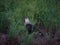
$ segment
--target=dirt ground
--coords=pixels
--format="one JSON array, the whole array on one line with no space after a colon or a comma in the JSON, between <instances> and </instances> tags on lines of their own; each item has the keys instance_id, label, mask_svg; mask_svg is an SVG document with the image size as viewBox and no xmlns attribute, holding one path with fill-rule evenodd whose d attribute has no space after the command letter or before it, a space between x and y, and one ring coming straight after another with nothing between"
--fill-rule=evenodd
<instances>
[{"instance_id":1,"label":"dirt ground","mask_svg":"<svg viewBox=\"0 0 60 45\"><path fill-rule=\"evenodd\" d=\"M55 37L51 39L48 40L46 37L47 36L40 36L40 34L38 33L36 34L33 40L33 45L60 45L60 32L56 32ZM25 44L22 42L19 44L18 44L18 40L22 38L21 36L23 35L16 37L18 38L12 41L10 40L9 39L7 34L0 34L0 45L23 45Z\"/></svg>"}]
</instances>

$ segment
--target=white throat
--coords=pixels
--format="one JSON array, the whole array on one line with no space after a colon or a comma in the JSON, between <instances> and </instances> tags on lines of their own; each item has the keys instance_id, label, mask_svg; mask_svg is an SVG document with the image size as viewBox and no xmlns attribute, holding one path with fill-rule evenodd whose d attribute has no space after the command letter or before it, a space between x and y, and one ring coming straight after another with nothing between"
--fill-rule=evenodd
<instances>
[{"instance_id":1,"label":"white throat","mask_svg":"<svg viewBox=\"0 0 60 45\"><path fill-rule=\"evenodd\" d=\"M31 24L30 20L27 18L25 20L25 24Z\"/></svg>"}]
</instances>

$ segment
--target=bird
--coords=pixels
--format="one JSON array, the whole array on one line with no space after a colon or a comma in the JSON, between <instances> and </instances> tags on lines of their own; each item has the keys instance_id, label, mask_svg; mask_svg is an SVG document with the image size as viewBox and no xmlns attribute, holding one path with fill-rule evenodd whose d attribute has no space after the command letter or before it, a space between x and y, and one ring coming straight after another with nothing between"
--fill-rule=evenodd
<instances>
[{"instance_id":1,"label":"bird","mask_svg":"<svg viewBox=\"0 0 60 45\"><path fill-rule=\"evenodd\" d=\"M28 32L28 34L30 34L34 32L38 32L36 31L38 30L36 24L35 25L33 24L32 23L28 17L25 17L25 21L24 25L25 25ZM40 36L44 36L43 33L39 31Z\"/></svg>"},{"instance_id":2,"label":"bird","mask_svg":"<svg viewBox=\"0 0 60 45\"><path fill-rule=\"evenodd\" d=\"M24 25L26 26L28 33L29 34L31 34L35 28L35 27L32 23L28 17L27 18L26 16Z\"/></svg>"}]
</instances>

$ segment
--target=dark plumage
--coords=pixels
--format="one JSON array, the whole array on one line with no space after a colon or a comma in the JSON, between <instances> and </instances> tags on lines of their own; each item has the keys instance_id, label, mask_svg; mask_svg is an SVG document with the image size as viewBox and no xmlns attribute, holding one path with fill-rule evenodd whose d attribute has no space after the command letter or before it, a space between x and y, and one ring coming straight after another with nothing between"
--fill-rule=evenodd
<instances>
[{"instance_id":1,"label":"dark plumage","mask_svg":"<svg viewBox=\"0 0 60 45\"><path fill-rule=\"evenodd\" d=\"M32 24L29 19L30 18L25 18L25 25L28 31L28 34L30 34L34 31L35 27L33 24L32 26Z\"/></svg>"}]
</instances>

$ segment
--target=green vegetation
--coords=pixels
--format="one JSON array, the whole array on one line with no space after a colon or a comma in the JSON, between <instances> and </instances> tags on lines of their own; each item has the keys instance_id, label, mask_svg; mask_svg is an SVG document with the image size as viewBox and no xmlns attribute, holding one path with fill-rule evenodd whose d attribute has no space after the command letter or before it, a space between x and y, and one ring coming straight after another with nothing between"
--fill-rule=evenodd
<instances>
[{"instance_id":1,"label":"green vegetation","mask_svg":"<svg viewBox=\"0 0 60 45\"><path fill-rule=\"evenodd\" d=\"M9 31L9 36L15 38L18 34L19 36L19 34L21 31L25 33L24 34L26 33L26 30L24 24L24 17L27 16L29 17L33 24L37 23L39 20L39 23L41 19L42 19L46 29L48 28L49 31L50 29L50 32L54 25L55 25L58 31L60 31L60 0L0 0L0 33L3 29L4 30L5 27L7 23L6 24L7 19L9 19L11 23ZM25 36L26 43L24 44L28 45L27 42L28 44L28 40L31 41L28 39L27 38L28 35L25 35ZM33 37L32 35L31 38ZM29 36L29 38L30 38L30 37Z\"/></svg>"}]
</instances>

